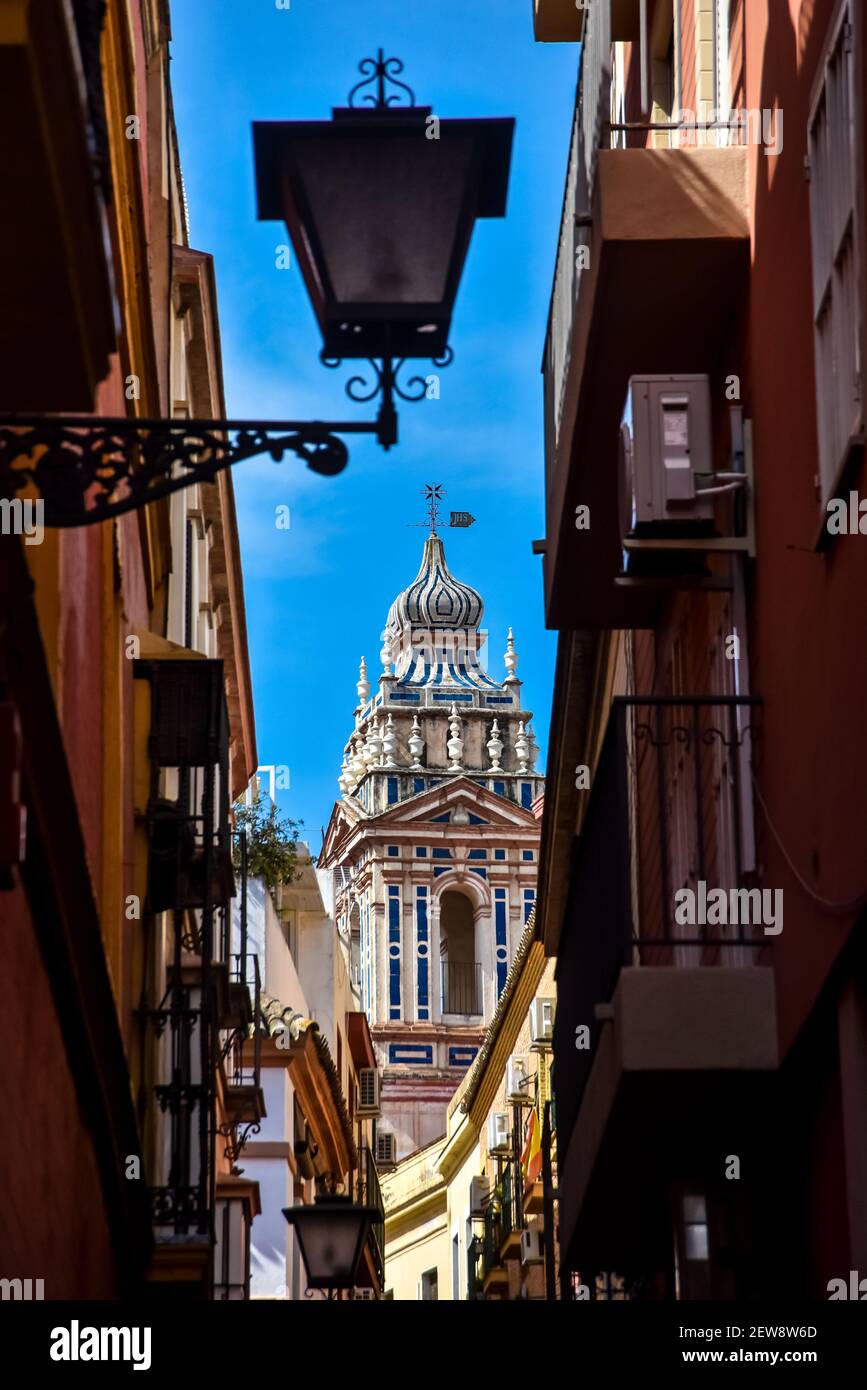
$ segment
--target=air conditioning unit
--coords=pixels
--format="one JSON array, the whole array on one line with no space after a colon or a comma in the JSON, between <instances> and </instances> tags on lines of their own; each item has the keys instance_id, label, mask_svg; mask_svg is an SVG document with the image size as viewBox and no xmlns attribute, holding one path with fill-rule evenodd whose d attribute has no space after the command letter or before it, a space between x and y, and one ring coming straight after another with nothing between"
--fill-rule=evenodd
<instances>
[{"instance_id":1,"label":"air conditioning unit","mask_svg":"<svg viewBox=\"0 0 867 1390\"><path fill-rule=\"evenodd\" d=\"M490 1180L485 1176L476 1176L471 1179L469 1204L471 1218L483 1218L490 1201Z\"/></svg>"},{"instance_id":2,"label":"air conditioning unit","mask_svg":"<svg viewBox=\"0 0 867 1390\"><path fill-rule=\"evenodd\" d=\"M512 1139L511 1118L507 1112L491 1112L488 1118L488 1152L493 1155L510 1153L512 1149Z\"/></svg>"},{"instance_id":3,"label":"air conditioning unit","mask_svg":"<svg viewBox=\"0 0 867 1390\"><path fill-rule=\"evenodd\" d=\"M521 1244L520 1259L522 1265L541 1264L544 1260L544 1250L541 1230L535 1229L524 1229L521 1233Z\"/></svg>"},{"instance_id":4,"label":"air conditioning unit","mask_svg":"<svg viewBox=\"0 0 867 1390\"><path fill-rule=\"evenodd\" d=\"M706 375L632 377L629 382L629 392L621 437L621 517L629 536L678 535L685 528L701 527L701 534L712 534L714 514L711 498L702 498L697 476L712 473L712 452L710 382Z\"/></svg>"},{"instance_id":5,"label":"air conditioning unit","mask_svg":"<svg viewBox=\"0 0 867 1390\"><path fill-rule=\"evenodd\" d=\"M360 1117L375 1117L380 1114L379 1075L377 1068L359 1068L359 1088L357 1109L356 1113Z\"/></svg>"},{"instance_id":6,"label":"air conditioning unit","mask_svg":"<svg viewBox=\"0 0 867 1390\"><path fill-rule=\"evenodd\" d=\"M541 1047L548 1046L552 1043L555 1008L556 1002L554 998L546 997L537 997L530 1003L529 1020L531 1044L535 1047Z\"/></svg>"},{"instance_id":7,"label":"air conditioning unit","mask_svg":"<svg viewBox=\"0 0 867 1390\"><path fill-rule=\"evenodd\" d=\"M378 1132L376 1136L376 1162L378 1167L394 1166L397 1162L396 1143L396 1136L390 1132Z\"/></svg>"},{"instance_id":8,"label":"air conditioning unit","mask_svg":"<svg viewBox=\"0 0 867 1390\"><path fill-rule=\"evenodd\" d=\"M513 1104L533 1105L534 1100L533 1089L528 1056L515 1054L508 1060L506 1072L506 1096L508 1101Z\"/></svg>"}]
</instances>

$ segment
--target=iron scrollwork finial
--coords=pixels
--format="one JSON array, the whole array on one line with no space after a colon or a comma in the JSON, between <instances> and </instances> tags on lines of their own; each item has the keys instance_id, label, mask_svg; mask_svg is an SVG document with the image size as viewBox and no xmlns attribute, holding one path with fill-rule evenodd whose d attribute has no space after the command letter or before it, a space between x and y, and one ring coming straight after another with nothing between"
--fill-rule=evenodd
<instances>
[{"instance_id":1,"label":"iron scrollwork finial","mask_svg":"<svg viewBox=\"0 0 867 1390\"><path fill-rule=\"evenodd\" d=\"M408 106L415 106L415 94L407 84L399 80L396 74L402 73L404 69L403 61L395 57L385 58L383 48L378 48L376 58L370 57L365 58L359 63L358 69L363 75L362 80L351 89L348 99L348 107L366 106L378 109L388 109L400 104L401 100L400 92L394 93L386 93L386 84L396 87L409 97ZM356 104L356 94L376 82L376 96L367 91Z\"/></svg>"},{"instance_id":2,"label":"iron scrollwork finial","mask_svg":"<svg viewBox=\"0 0 867 1390\"><path fill-rule=\"evenodd\" d=\"M420 375L411 376L401 384L398 380L398 374L406 363L407 358L393 359L387 356L379 360L367 359L373 374L372 382L359 374L352 376L345 384L345 393L355 403L367 403L381 396L383 411L393 410L393 401L395 396L410 404L423 400L427 394L429 379ZM454 358L453 349L448 345L441 355L431 359L433 365L441 370L450 366ZM322 364L331 370L343 366L343 359L331 356L324 351L319 355Z\"/></svg>"}]
</instances>

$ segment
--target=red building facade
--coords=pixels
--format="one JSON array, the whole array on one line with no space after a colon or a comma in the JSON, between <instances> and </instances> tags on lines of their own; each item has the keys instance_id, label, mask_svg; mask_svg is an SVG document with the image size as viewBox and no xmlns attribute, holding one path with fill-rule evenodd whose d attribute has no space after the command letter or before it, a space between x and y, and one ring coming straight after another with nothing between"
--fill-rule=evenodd
<instances>
[{"instance_id":1,"label":"red building facade","mask_svg":"<svg viewBox=\"0 0 867 1390\"><path fill-rule=\"evenodd\" d=\"M861 2L794 4L656 0L642 34L638 5L591 6L586 14L573 136L546 352L547 524L543 552L548 624L561 630L540 876L539 918L547 949L559 957L555 1060L564 1270L603 1290L614 1272L636 1298L828 1296L830 1281L867 1266L867 1139L865 993L867 755L858 729L867 691L864 609L867 551L856 508L866 493L861 375L865 344L865 12Z\"/></svg>"}]
</instances>

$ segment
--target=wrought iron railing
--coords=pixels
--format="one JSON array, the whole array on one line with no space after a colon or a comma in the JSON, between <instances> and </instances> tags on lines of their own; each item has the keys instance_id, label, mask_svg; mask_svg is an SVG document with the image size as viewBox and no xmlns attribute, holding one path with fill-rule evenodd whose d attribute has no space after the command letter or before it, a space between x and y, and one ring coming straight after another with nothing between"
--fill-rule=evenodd
<instances>
[{"instance_id":1,"label":"wrought iron railing","mask_svg":"<svg viewBox=\"0 0 867 1390\"><path fill-rule=\"evenodd\" d=\"M168 914L167 960L156 950L149 952L140 1013L144 1064L138 1111L148 1150L148 1174L154 1225L159 1235L185 1236L194 1234L214 1240L216 1111L216 1074L220 1051L214 965L225 945L225 920L232 887L231 865L228 859L228 723L221 661L167 661L136 661L135 676L150 682L150 791L146 817L149 848L148 892L144 915L149 934L162 913ZM189 954L199 957L195 969L191 969Z\"/></svg>"},{"instance_id":2,"label":"wrought iron railing","mask_svg":"<svg viewBox=\"0 0 867 1390\"><path fill-rule=\"evenodd\" d=\"M445 1014L479 1015L482 1011L481 1004L481 965L477 962L464 962L440 961L441 981L441 1011Z\"/></svg>"},{"instance_id":3,"label":"wrought iron railing","mask_svg":"<svg viewBox=\"0 0 867 1390\"><path fill-rule=\"evenodd\" d=\"M590 5L585 13L585 26L568 159L566 180L545 350L545 380L546 410L549 432L549 463L559 436L564 392L569 366L574 308L580 291L583 268L579 250L589 241L589 215L595 181L598 149L610 139L611 43L610 3Z\"/></svg>"},{"instance_id":4,"label":"wrought iron railing","mask_svg":"<svg viewBox=\"0 0 867 1390\"><path fill-rule=\"evenodd\" d=\"M384 1277L384 1255L385 1241L384 1234L385 1212L378 1172L374 1156L370 1148L365 1144L359 1151L359 1165L356 1182L357 1200L360 1204L375 1207L380 1213L380 1218L371 1224L369 1238L380 1287Z\"/></svg>"},{"instance_id":5,"label":"wrought iron railing","mask_svg":"<svg viewBox=\"0 0 867 1390\"><path fill-rule=\"evenodd\" d=\"M466 1296L468 1300L480 1300L484 1298L483 1285L485 1271L484 1266L484 1253L485 1245L483 1237L474 1234L469 1241L467 1251L467 1292Z\"/></svg>"},{"instance_id":6,"label":"wrought iron railing","mask_svg":"<svg viewBox=\"0 0 867 1390\"><path fill-rule=\"evenodd\" d=\"M495 1189L491 1202L485 1210L482 1243L482 1279L486 1278L491 1271L502 1264L501 1250L502 1240L501 1190Z\"/></svg>"},{"instance_id":7,"label":"wrought iron railing","mask_svg":"<svg viewBox=\"0 0 867 1390\"><path fill-rule=\"evenodd\" d=\"M577 847L558 968L569 983L555 1026L555 1083L560 1134L569 1136L592 1064L601 1025L595 1006L611 1001L623 966L745 966L764 963L769 940L761 920L742 921L761 907L761 895L750 882L756 864L751 765L760 729L760 700L741 696L620 697L614 701ZM733 907L723 925L699 922L710 889L723 889ZM574 1032L578 1024L589 1031L582 1039Z\"/></svg>"},{"instance_id":8,"label":"wrought iron railing","mask_svg":"<svg viewBox=\"0 0 867 1390\"><path fill-rule=\"evenodd\" d=\"M265 1111L261 1085L261 1045L267 1031L262 1008L260 971L258 955L249 951L246 956L232 955L231 982L246 988L249 1004L249 1013L242 1016L236 1026L226 1031L221 1050L225 1081L223 1112L218 1132L225 1140L225 1156L233 1164L237 1161L248 1139L259 1132Z\"/></svg>"},{"instance_id":9,"label":"wrought iron railing","mask_svg":"<svg viewBox=\"0 0 867 1390\"><path fill-rule=\"evenodd\" d=\"M604 148L642 147L654 131L656 140L675 142L676 132L684 132L690 140L701 138L721 145L746 143L745 112L720 112L719 119L696 121L694 112L672 113L671 120L617 120L612 109L612 6L609 0L594 2L585 7L585 24L575 102L544 357L547 468L549 473L556 453L562 422L565 390L569 371L574 317L589 259L581 250L589 246L592 208L599 153ZM642 60L639 44L635 45L635 60L640 68Z\"/></svg>"},{"instance_id":10,"label":"wrought iron railing","mask_svg":"<svg viewBox=\"0 0 867 1390\"><path fill-rule=\"evenodd\" d=\"M502 1245L513 1232L519 1232L524 1228L523 1207L523 1173L519 1162L514 1161L507 1164L504 1168L501 1181L501 1217L500 1238Z\"/></svg>"}]
</instances>

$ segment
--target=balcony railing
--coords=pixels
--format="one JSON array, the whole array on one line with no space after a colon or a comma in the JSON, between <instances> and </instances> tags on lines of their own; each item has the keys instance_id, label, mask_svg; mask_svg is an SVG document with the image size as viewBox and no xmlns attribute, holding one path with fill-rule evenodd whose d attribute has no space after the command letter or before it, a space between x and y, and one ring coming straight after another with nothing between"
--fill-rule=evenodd
<instances>
[{"instance_id":1,"label":"balcony railing","mask_svg":"<svg viewBox=\"0 0 867 1390\"><path fill-rule=\"evenodd\" d=\"M595 1007L612 999L623 966L745 966L762 963L769 939L755 919L757 889L748 888L755 861L751 767L759 730L760 700L748 697L677 697L621 697L614 702L576 852L560 965L570 981L568 1018L559 1010L556 1037L559 1123L569 1134L594 1058L600 1026ZM732 904L725 925L701 925L702 907L712 889L725 889ZM560 1031L577 1023L588 1026L590 1047L579 1047Z\"/></svg>"},{"instance_id":2,"label":"balcony railing","mask_svg":"<svg viewBox=\"0 0 867 1390\"><path fill-rule=\"evenodd\" d=\"M467 1300L484 1300L483 1284L485 1272L484 1259L485 1242L482 1236L473 1235L469 1242L467 1252Z\"/></svg>"},{"instance_id":3,"label":"balcony railing","mask_svg":"<svg viewBox=\"0 0 867 1390\"><path fill-rule=\"evenodd\" d=\"M216 1071L221 1050L216 1006L214 965L225 949L225 921L233 884L228 845L228 722L221 661L136 661L135 675L150 685L150 790L146 815L149 852L146 915L151 921L162 911L168 915L166 975L146 979L141 1021L151 1031L154 1080L141 1088L140 1115L149 1153L149 1181L154 1225L160 1235L213 1237L215 1167L211 1161L216 1121ZM188 955L198 956L198 965L192 965Z\"/></svg>"},{"instance_id":4,"label":"balcony railing","mask_svg":"<svg viewBox=\"0 0 867 1390\"><path fill-rule=\"evenodd\" d=\"M589 217L595 180L598 151L603 142L610 142L611 44L610 4L602 3L587 7L575 105L545 353L546 416L549 424L549 462L558 439L570 354L573 317L583 271L580 263L579 248L589 242Z\"/></svg>"},{"instance_id":5,"label":"balcony railing","mask_svg":"<svg viewBox=\"0 0 867 1390\"><path fill-rule=\"evenodd\" d=\"M443 1014L480 1015L482 1011L481 1004L481 965L477 962L461 962L441 961L441 1010Z\"/></svg>"},{"instance_id":6,"label":"balcony railing","mask_svg":"<svg viewBox=\"0 0 867 1390\"><path fill-rule=\"evenodd\" d=\"M360 1204L376 1207L381 1217L371 1225L369 1239L374 1258L374 1262L381 1289L384 1276L384 1232L385 1212L378 1172L373 1153L365 1144L359 1151L359 1166L356 1182L357 1191L356 1199Z\"/></svg>"},{"instance_id":7,"label":"balcony railing","mask_svg":"<svg viewBox=\"0 0 867 1390\"><path fill-rule=\"evenodd\" d=\"M484 1221L484 1229L482 1239L482 1279L484 1280L491 1271L503 1264L500 1252L502 1241L502 1216L500 1208L500 1194L495 1192L493 1199L485 1210Z\"/></svg>"},{"instance_id":8,"label":"balcony railing","mask_svg":"<svg viewBox=\"0 0 867 1390\"><path fill-rule=\"evenodd\" d=\"M501 1246L506 1242L509 1236L515 1232L519 1232L524 1228L523 1207L523 1175L519 1162L510 1162L504 1167L501 1183L501 1223L500 1234Z\"/></svg>"},{"instance_id":9,"label":"balcony railing","mask_svg":"<svg viewBox=\"0 0 867 1390\"><path fill-rule=\"evenodd\" d=\"M544 357L546 448L549 477L559 440L570 361L574 317L589 259L579 252L590 244L591 216L600 150L611 148L641 148L655 131L654 140L676 145L675 133L681 131L698 140L697 131L708 132L703 138L721 144L744 144L748 135L744 112L722 113L722 119L696 120L696 113L685 111L669 120L618 120L613 112L612 77L612 42L625 36L623 31L613 32L611 2L593 3L584 8L585 23L571 134L562 211ZM618 6L617 22L623 24L625 6ZM635 43L635 58L641 68L640 42Z\"/></svg>"}]
</instances>

